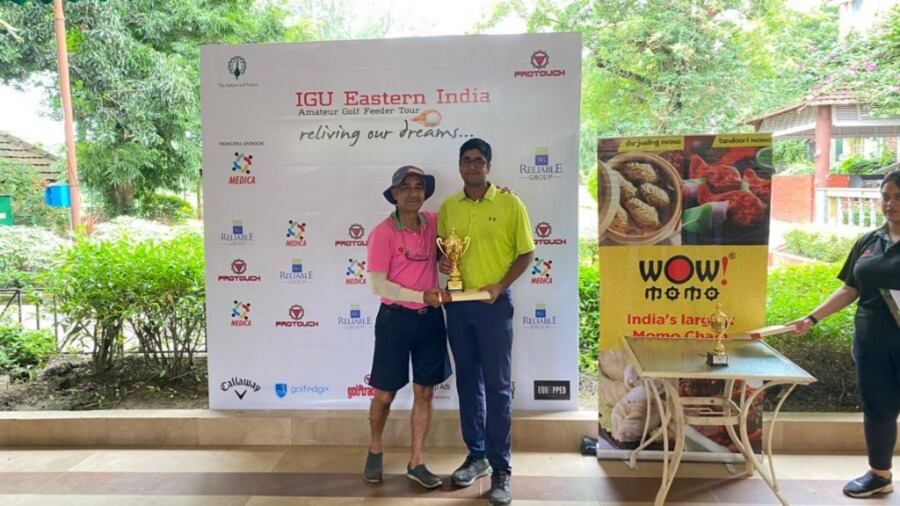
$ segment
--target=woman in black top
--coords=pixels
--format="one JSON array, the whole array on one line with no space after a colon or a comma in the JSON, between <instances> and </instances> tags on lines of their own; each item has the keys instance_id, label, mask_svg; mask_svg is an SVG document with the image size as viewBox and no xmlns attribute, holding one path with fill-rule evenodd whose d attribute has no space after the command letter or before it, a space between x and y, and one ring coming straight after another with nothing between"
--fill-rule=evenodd
<instances>
[{"instance_id":1,"label":"woman in black top","mask_svg":"<svg viewBox=\"0 0 900 506\"><path fill-rule=\"evenodd\" d=\"M882 289L900 290L900 169L887 174L881 186L882 208L886 221L883 226L864 235L855 243L838 277L845 283L830 295L828 299L803 319L791 323L796 326L795 335L803 335L817 322L857 301L853 353L864 414L864 425L870 470L844 487L843 492L850 497L865 497L892 492L891 458L897 435L897 418L900 413L900 329L882 293Z\"/></svg>"}]
</instances>

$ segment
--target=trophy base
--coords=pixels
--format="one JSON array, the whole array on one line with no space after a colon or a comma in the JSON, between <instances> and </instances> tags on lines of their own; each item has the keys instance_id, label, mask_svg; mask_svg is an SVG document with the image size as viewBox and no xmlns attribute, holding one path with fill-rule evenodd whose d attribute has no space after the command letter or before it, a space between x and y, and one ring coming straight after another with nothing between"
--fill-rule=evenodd
<instances>
[{"instance_id":1,"label":"trophy base","mask_svg":"<svg viewBox=\"0 0 900 506\"><path fill-rule=\"evenodd\" d=\"M448 294L443 294L443 299L445 303L475 301L481 301L490 300L491 297L489 292L482 290L471 290L458 291L450 290Z\"/></svg>"},{"instance_id":2,"label":"trophy base","mask_svg":"<svg viewBox=\"0 0 900 506\"><path fill-rule=\"evenodd\" d=\"M447 285L447 290L451 292L463 292L463 284L462 280L448 280Z\"/></svg>"},{"instance_id":3,"label":"trophy base","mask_svg":"<svg viewBox=\"0 0 900 506\"><path fill-rule=\"evenodd\" d=\"M706 365L713 367L728 367L728 355L724 353L720 354L715 352L707 352L706 357Z\"/></svg>"}]
</instances>

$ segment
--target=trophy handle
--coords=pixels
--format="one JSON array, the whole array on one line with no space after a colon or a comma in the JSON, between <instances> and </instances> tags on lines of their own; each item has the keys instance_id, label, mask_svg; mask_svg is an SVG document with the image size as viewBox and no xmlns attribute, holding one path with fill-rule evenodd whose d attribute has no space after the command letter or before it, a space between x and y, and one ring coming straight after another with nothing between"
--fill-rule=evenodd
<instances>
[{"instance_id":1,"label":"trophy handle","mask_svg":"<svg viewBox=\"0 0 900 506\"><path fill-rule=\"evenodd\" d=\"M463 247L460 253L461 257L467 250L470 245L471 240L469 236L466 236L463 240Z\"/></svg>"},{"instance_id":2,"label":"trophy handle","mask_svg":"<svg viewBox=\"0 0 900 506\"><path fill-rule=\"evenodd\" d=\"M447 253L443 247L443 241L441 237L437 237L436 242L436 244L441 253L446 257L448 257Z\"/></svg>"}]
</instances>

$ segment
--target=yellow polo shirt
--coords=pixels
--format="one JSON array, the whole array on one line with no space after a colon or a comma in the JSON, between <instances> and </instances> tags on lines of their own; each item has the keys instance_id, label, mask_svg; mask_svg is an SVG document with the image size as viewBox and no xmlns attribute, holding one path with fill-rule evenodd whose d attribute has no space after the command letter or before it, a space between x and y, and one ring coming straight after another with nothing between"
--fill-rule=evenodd
<instances>
[{"instance_id":1,"label":"yellow polo shirt","mask_svg":"<svg viewBox=\"0 0 900 506\"><path fill-rule=\"evenodd\" d=\"M438 235L445 238L454 227L459 238L469 237L471 242L468 251L463 255L459 266L466 289L475 289L501 281L517 257L535 249L529 216L523 203L515 194L499 192L491 183L483 198L477 201L467 198L463 190L447 198L440 207L438 218Z\"/></svg>"}]
</instances>

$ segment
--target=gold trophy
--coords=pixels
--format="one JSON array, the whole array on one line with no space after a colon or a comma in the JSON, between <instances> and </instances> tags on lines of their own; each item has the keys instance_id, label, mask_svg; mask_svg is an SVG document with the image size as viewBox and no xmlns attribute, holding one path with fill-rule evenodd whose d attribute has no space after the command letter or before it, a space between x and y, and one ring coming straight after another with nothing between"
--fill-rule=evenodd
<instances>
[{"instance_id":1,"label":"gold trophy","mask_svg":"<svg viewBox=\"0 0 900 506\"><path fill-rule=\"evenodd\" d=\"M708 316L711 328L715 334L716 342L712 352L707 352L707 365L714 367L724 367L728 366L728 356L724 345L722 341L722 336L733 323L734 317L725 313L721 310L721 304L717 303L715 312Z\"/></svg>"},{"instance_id":2,"label":"gold trophy","mask_svg":"<svg viewBox=\"0 0 900 506\"><path fill-rule=\"evenodd\" d=\"M445 240L440 237L436 239L438 249L451 261L451 270L447 285L448 292L462 292L464 288L461 272L459 270L459 262L463 254L467 251L470 244L470 237L460 238L456 233L456 229L452 227L450 233Z\"/></svg>"},{"instance_id":3,"label":"gold trophy","mask_svg":"<svg viewBox=\"0 0 900 506\"><path fill-rule=\"evenodd\" d=\"M486 291L482 290L465 290L464 284L461 273L459 269L459 263L461 258L469 248L471 241L469 237L460 238L456 233L456 229L452 227L449 235L445 238L438 237L436 240L437 246L443 255L447 257L451 263L451 270L448 278L447 289L449 293L449 302L458 301L489 300L491 295Z\"/></svg>"}]
</instances>

